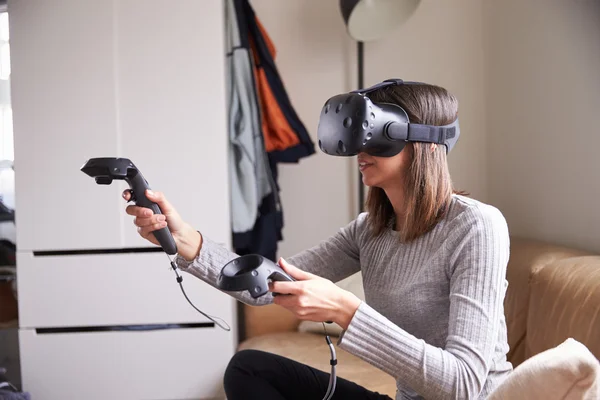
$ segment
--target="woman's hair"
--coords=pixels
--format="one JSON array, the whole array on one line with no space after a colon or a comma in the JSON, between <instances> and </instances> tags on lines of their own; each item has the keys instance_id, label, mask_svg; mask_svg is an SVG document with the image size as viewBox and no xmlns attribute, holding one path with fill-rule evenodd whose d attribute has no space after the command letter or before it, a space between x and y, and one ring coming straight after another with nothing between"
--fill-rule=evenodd
<instances>
[{"instance_id":1,"label":"woman's hair","mask_svg":"<svg viewBox=\"0 0 600 400\"><path fill-rule=\"evenodd\" d=\"M409 142L403 151L410 151L410 163L405 175L405 204L403 221L399 221L401 240L409 242L428 232L445 216L453 193L462 193L454 190L447 163L445 145L438 145L434 151L430 150L431 143ZM399 105L407 112L410 123L423 124L438 126L452 123L458 116L458 100L444 88L427 84L406 84L385 87L369 94L369 98L375 103L390 103ZM384 190L378 187L370 187L366 202L369 223L374 233L378 235L396 221L395 212Z\"/></svg>"}]
</instances>

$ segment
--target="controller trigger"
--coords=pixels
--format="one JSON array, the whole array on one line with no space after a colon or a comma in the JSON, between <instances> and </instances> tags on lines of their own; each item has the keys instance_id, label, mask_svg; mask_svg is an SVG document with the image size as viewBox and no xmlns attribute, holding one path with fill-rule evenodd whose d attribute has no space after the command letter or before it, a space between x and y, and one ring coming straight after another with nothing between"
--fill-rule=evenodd
<instances>
[{"instance_id":1,"label":"controller trigger","mask_svg":"<svg viewBox=\"0 0 600 400\"><path fill-rule=\"evenodd\" d=\"M130 198L128 202L135 202L137 200L134 192L133 189L127 189L127 190L130 194Z\"/></svg>"}]
</instances>

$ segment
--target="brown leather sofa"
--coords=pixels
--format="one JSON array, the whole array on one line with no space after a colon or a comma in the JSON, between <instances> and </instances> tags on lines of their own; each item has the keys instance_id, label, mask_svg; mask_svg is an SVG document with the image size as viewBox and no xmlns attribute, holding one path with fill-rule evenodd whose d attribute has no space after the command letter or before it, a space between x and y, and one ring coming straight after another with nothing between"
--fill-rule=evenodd
<instances>
[{"instance_id":1,"label":"brown leather sofa","mask_svg":"<svg viewBox=\"0 0 600 400\"><path fill-rule=\"evenodd\" d=\"M584 344L596 357L600 359L600 256L581 250L513 237L511 241L511 253L507 274L509 285L505 301L505 311L510 349L508 357L515 367L528 358L543 351L557 346L570 337ZM275 305L259 307L244 306L244 334L239 349L259 349L283 355L329 372L329 354L323 334L301 330L299 321L288 311ZM359 358L336 347L338 359L337 371L339 376L349 379L368 388L394 397L396 389L394 379Z\"/></svg>"}]
</instances>

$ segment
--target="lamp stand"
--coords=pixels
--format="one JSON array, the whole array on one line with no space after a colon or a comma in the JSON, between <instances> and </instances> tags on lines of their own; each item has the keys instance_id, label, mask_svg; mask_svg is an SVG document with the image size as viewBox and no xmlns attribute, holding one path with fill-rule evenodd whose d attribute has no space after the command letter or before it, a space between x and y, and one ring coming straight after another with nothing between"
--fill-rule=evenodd
<instances>
[{"instance_id":1,"label":"lamp stand","mask_svg":"<svg viewBox=\"0 0 600 400\"><path fill-rule=\"evenodd\" d=\"M357 89L362 89L364 86L364 41L357 41L357 69L358 85ZM364 186L362 180L362 175L360 171L358 173L358 208L359 214L364 211Z\"/></svg>"}]
</instances>

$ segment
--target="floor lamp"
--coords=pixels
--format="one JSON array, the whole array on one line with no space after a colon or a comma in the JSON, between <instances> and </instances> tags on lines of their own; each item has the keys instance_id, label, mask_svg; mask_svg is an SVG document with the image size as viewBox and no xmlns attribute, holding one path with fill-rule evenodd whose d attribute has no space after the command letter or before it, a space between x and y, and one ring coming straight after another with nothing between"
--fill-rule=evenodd
<instances>
[{"instance_id":1,"label":"floor lamp","mask_svg":"<svg viewBox=\"0 0 600 400\"><path fill-rule=\"evenodd\" d=\"M340 0L339 5L349 36L357 41L357 88L364 88L364 42L378 39L386 35L395 28L402 24L411 16L418 6L420 0ZM358 178L358 197L359 213L364 211L364 187L360 172Z\"/></svg>"}]
</instances>

